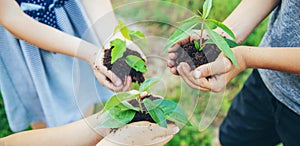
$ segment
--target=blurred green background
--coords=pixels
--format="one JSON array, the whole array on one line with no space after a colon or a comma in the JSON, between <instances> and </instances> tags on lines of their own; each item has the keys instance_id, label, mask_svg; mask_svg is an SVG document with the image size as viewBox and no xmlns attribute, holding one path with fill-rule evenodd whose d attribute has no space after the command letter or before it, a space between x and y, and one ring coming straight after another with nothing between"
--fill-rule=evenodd
<instances>
[{"instance_id":1,"label":"blurred green background","mask_svg":"<svg viewBox=\"0 0 300 146\"><path fill-rule=\"evenodd\" d=\"M218 128L222 120L226 115L228 109L233 98L238 92L247 78L251 70L246 70L233 79L227 87L221 107L215 119L209 127L202 131L200 131L196 128L192 127L185 127L166 145L171 146L177 145L184 146L191 146L195 145L206 146L215 145L217 141L217 134ZM186 16L184 13L176 12L176 9L166 13L156 7L161 7L157 1L148 1L147 5L143 5L140 9L130 9L125 11L128 13L124 13L116 11L117 15L122 18L137 21L140 19L154 18L163 22L174 22L183 20ZM222 21L227 17L238 4L241 0L213 0L213 8L209 17L217 20ZM142 25L146 26L145 31L152 35L155 35L168 37L174 30L174 28L168 24L157 22L150 22ZM165 3L174 4L188 9L194 12L202 9L203 0L159 0ZM257 27L244 43L246 45L257 46L262 38L267 26L267 18ZM2 97L0 99L0 137L3 137L12 134L9 128L4 108ZM210 95L203 93L199 99L194 115L198 116L197 119L201 119ZM181 96L180 86L173 84L172 88L168 88L166 98L178 101ZM137 2L140 0L112 0L113 8L118 8L130 3ZM154 9L150 13L144 12L145 9ZM157 46L161 48L164 46ZM151 74L147 76L151 76Z\"/></svg>"}]
</instances>

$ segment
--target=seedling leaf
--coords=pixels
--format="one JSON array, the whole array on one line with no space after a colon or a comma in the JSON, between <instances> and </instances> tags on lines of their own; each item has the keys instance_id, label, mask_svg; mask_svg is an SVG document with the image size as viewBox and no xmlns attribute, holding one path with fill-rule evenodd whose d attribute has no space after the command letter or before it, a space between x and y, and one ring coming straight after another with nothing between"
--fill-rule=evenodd
<instances>
[{"instance_id":1,"label":"seedling leaf","mask_svg":"<svg viewBox=\"0 0 300 146\"><path fill-rule=\"evenodd\" d=\"M133 55L129 55L125 58L127 59L125 60L128 65L137 71L141 72L145 72L147 71L146 64L140 57Z\"/></svg>"},{"instance_id":2,"label":"seedling leaf","mask_svg":"<svg viewBox=\"0 0 300 146\"><path fill-rule=\"evenodd\" d=\"M119 20L118 23L119 24L115 27L114 31L114 35L117 31L120 31L124 38L125 38L129 40L131 40L130 33L130 31L126 25L123 21Z\"/></svg>"},{"instance_id":3,"label":"seedling leaf","mask_svg":"<svg viewBox=\"0 0 300 146\"><path fill-rule=\"evenodd\" d=\"M212 39L210 39L206 40L203 44L203 45L210 44L215 44Z\"/></svg>"},{"instance_id":4,"label":"seedling leaf","mask_svg":"<svg viewBox=\"0 0 300 146\"><path fill-rule=\"evenodd\" d=\"M140 111L140 108L139 107L135 107L132 105L127 101L122 101L124 102L120 102L129 109L131 109L135 111Z\"/></svg>"},{"instance_id":5,"label":"seedling leaf","mask_svg":"<svg viewBox=\"0 0 300 146\"><path fill-rule=\"evenodd\" d=\"M125 92L121 92L119 93L118 93L114 95L108 100L103 109L105 111L106 111L114 107L115 106L119 105L122 101L129 99L133 99L139 96L141 94L132 94Z\"/></svg>"},{"instance_id":6,"label":"seedling leaf","mask_svg":"<svg viewBox=\"0 0 300 146\"><path fill-rule=\"evenodd\" d=\"M194 41L194 45L197 50L200 51L201 48L198 42L199 41L194 40L193 43Z\"/></svg>"},{"instance_id":7,"label":"seedling leaf","mask_svg":"<svg viewBox=\"0 0 300 146\"><path fill-rule=\"evenodd\" d=\"M156 104L152 101L151 100L146 98L146 99L143 100L145 106L147 110L152 118L159 126L167 128L167 124L165 116L161 108L159 108L157 104Z\"/></svg>"},{"instance_id":8,"label":"seedling leaf","mask_svg":"<svg viewBox=\"0 0 300 146\"><path fill-rule=\"evenodd\" d=\"M126 42L120 39L116 39L110 42L110 46L113 47L111 53L111 64L112 64L120 58L122 58L123 55L126 50Z\"/></svg>"},{"instance_id":9,"label":"seedling leaf","mask_svg":"<svg viewBox=\"0 0 300 146\"><path fill-rule=\"evenodd\" d=\"M235 41L225 38L224 38L227 43L229 46L231 48L239 46L240 45L235 42Z\"/></svg>"},{"instance_id":10,"label":"seedling leaf","mask_svg":"<svg viewBox=\"0 0 300 146\"><path fill-rule=\"evenodd\" d=\"M203 5L203 12L202 19L205 20L208 16L212 7L212 0L205 0L205 1Z\"/></svg>"},{"instance_id":11,"label":"seedling leaf","mask_svg":"<svg viewBox=\"0 0 300 146\"><path fill-rule=\"evenodd\" d=\"M125 106L123 104L119 104L119 105L113 107L108 110L100 115L99 120L98 126L95 128L117 128L122 126L130 122L134 117L136 112L133 110L129 109Z\"/></svg>"},{"instance_id":12,"label":"seedling leaf","mask_svg":"<svg viewBox=\"0 0 300 146\"><path fill-rule=\"evenodd\" d=\"M161 78L155 77L151 78L150 78L144 81L141 85L139 89L140 94L141 93L149 90L151 86L152 86L160 81Z\"/></svg>"},{"instance_id":13,"label":"seedling leaf","mask_svg":"<svg viewBox=\"0 0 300 146\"><path fill-rule=\"evenodd\" d=\"M168 100L161 99L157 99L153 101L164 113L164 114L168 120L172 121L179 125L184 125L191 126L191 124L188 120L186 115L183 109L176 103L172 101Z\"/></svg>"},{"instance_id":14,"label":"seedling leaf","mask_svg":"<svg viewBox=\"0 0 300 146\"><path fill-rule=\"evenodd\" d=\"M206 29L206 31L208 35L214 42L221 51L229 58L236 67L238 67L238 64L234 55L234 54L229 46L226 42L223 37L220 36L220 35L213 31L209 29Z\"/></svg>"},{"instance_id":15,"label":"seedling leaf","mask_svg":"<svg viewBox=\"0 0 300 146\"><path fill-rule=\"evenodd\" d=\"M181 40L186 38L190 35L191 35L193 31L191 30L195 27L199 24L200 24L200 17L198 16L193 16L183 21L179 22L180 25L178 29L171 35L167 41L165 46L164 47L163 51L166 52L167 49L171 47L176 43Z\"/></svg>"},{"instance_id":16,"label":"seedling leaf","mask_svg":"<svg viewBox=\"0 0 300 146\"><path fill-rule=\"evenodd\" d=\"M129 33L131 38L134 38L135 37L139 39L145 40L146 39L144 34L140 31L130 30Z\"/></svg>"},{"instance_id":17,"label":"seedling leaf","mask_svg":"<svg viewBox=\"0 0 300 146\"><path fill-rule=\"evenodd\" d=\"M225 25L223 23L213 19L208 19L205 21L213 23L215 25L223 30L231 37L235 40L236 38L233 32Z\"/></svg>"}]
</instances>

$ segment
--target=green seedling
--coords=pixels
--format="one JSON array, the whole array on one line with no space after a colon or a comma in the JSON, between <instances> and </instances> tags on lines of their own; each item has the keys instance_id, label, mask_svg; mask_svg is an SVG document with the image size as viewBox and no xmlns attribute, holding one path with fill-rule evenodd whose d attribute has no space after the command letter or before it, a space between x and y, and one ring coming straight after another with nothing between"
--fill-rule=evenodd
<instances>
[{"instance_id":1,"label":"green seedling","mask_svg":"<svg viewBox=\"0 0 300 146\"><path fill-rule=\"evenodd\" d=\"M212 7L212 0L205 0L204 4L203 5L203 12L198 11L198 14L191 17L183 21L179 22L178 21L179 26L177 30L170 36L165 45L164 50L165 51L179 41L186 38L191 35L195 34L193 30L196 26L200 26L200 34L196 34L200 37L200 43L195 43L197 41L194 41L195 46L195 48L199 51L200 51L208 44L215 44L232 62L237 68L238 66L235 56L234 55L234 54L230 48L230 47L234 47L238 45L238 44L233 41L229 39L224 38L214 31L213 32L213 28L207 26L219 27L231 37L231 38L235 40L236 38L233 32L225 25L223 23L213 19L208 19L208 17ZM209 38L206 42L203 42L202 39L204 34L204 30L205 31Z\"/></svg>"},{"instance_id":2,"label":"green seedling","mask_svg":"<svg viewBox=\"0 0 300 146\"><path fill-rule=\"evenodd\" d=\"M146 114L148 113L157 124L162 127L167 127L167 120L175 122L178 125L184 126L185 125L192 126L182 108L178 106L175 102L168 100L163 99L159 99L151 100L147 98L145 99L141 99L141 94L144 92L148 92L152 86L160 81L160 78L155 77L147 80L139 86L139 93L133 94L126 92L117 93L112 97L108 100L103 109L99 118L99 123L97 128L118 128L129 123L134 117L137 112L145 113ZM138 102L138 107L133 106L127 101L131 99L136 99ZM143 110L142 104L144 104L146 111Z\"/></svg>"},{"instance_id":3,"label":"green seedling","mask_svg":"<svg viewBox=\"0 0 300 146\"><path fill-rule=\"evenodd\" d=\"M111 41L110 40L110 45L112 49L111 54L111 65L119 59L123 57L124 53L126 50L126 39L129 40L133 41L136 38L145 40L145 37L143 33L139 31L134 30L130 30L125 24L125 23L120 20L114 31L114 34L120 31L122 35L125 39L123 40L118 38ZM146 64L144 61L144 60L137 56L133 55L130 55L126 57L126 63L131 67L137 71L144 72L146 72L147 71Z\"/></svg>"}]
</instances>

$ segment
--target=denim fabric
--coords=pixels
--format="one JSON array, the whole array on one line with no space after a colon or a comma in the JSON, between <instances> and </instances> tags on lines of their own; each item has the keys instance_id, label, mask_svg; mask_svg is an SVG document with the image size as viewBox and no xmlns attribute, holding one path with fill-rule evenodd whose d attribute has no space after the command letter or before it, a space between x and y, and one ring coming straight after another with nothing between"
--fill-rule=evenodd
<instances>
[{"instance_id":1,"label":"denim fabric","mask_svg":"<svg viewBox=\"0 0 300 146\"><path fill-rule=\"evenodd\" d=\"M48 127L60 126L77 120L81 118L83 113L92 105L98 102L107 100L113 93L106 88L101 86L96 79L90 66L85 62L75 58L56 53L49 52L38 48L24 41L16 39L6 30L1 25L0 28L0 86L10 127L14 131L20 131L28 127L30 123L40 121L45 121ZM64 6L53 9L57 19L57 24L60 30L65 32L71 35L76 36L100 46L94 34L89 29L91 25L85 15L79 1L75 0L71 0L66 2Z\"/></svg>"}]
</instances>

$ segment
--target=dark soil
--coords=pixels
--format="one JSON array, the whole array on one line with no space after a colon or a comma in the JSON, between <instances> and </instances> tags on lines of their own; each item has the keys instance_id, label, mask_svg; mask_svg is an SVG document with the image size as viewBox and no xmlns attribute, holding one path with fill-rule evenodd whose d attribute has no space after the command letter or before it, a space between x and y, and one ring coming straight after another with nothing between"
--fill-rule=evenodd
<instances>
[{"instance_id":1,"label":"dark soil","mask_svg":"<svg viewBox=\"0 0 300 146\"><path fill-rule=\"evenodd\" d=\"M212 62L217 58L221 51L218 48L215 44L208 44L204 47L202 51L199 52L195 47L193 40L192 42L186 43L188 44L181 45L177 52L178 54L177 58L175 61L175 66L178 66L181 62L185 62L189 64L191 68L191 70L193 70L199 66L207 63ZM199 42L201 41L197 40L199 44L201 43ZM202 40L203 42L206 40Z\"/></svg>"},{"instance_id":2,"label":"dark soil","mask_svg":"<svg viewBox=\"0 0 300 146\"><path fill-rule=\"evenodd\" d=\"M142 102L142 107L144 112L143 113L141 112L137 112L134 117L129 123L131 123L141 121L148 121L152 123L156 123L155 122L147 111L147 110ZM132 99L134 100L130 100L129 103L135 107L139 107L139 105L136 99ZM150 95L145 97L141 100L143 100L147 98L153 101L153 100L160 99L161 99L161 98ZM167 123L174 123L174 122L167 120Z\"/></svg>"},{"instance_id":3,"label":"dark soil","mask_svg":"<svg viewBox=\"0 0 300 146\"><path fill-rule=\"evenodd\" d=\"M124 53L123 57L119 59L113 64L111 64L111 52L112 48L104 50L104 56L103 65L105 66L114 73L124 82L126 77L127 76L131 76L133 82L141 83L145 81L144 77L142 73L137 71L132 68L125 62L125 58L129 55L135 55L139 57L141 57L141 56L138 52L127 49L126 50Z\"/></svg>"},{"instance_id":4,"label":"dark soil","mask_svg":"<svg viewBox=\"0 0 300 146\"><path fill-rule=\"evenodd\" d=\"M138 111L135 115L133 119L128 123L131 123L139 121L148 121L154 123L156 122L152 119L152 118L149 113L145 113L146 109L143 103L142 102L142 106L144 113L139 112ZM128 102L135 107L138 107L139 105L136 99L132 100ZM149 96L144 97L142 100L146 98L148 98L153 101L153 100L157 99L161 99L160 98L152 96L153 95L149 95Z\"/></svg>"}]
</instances>

